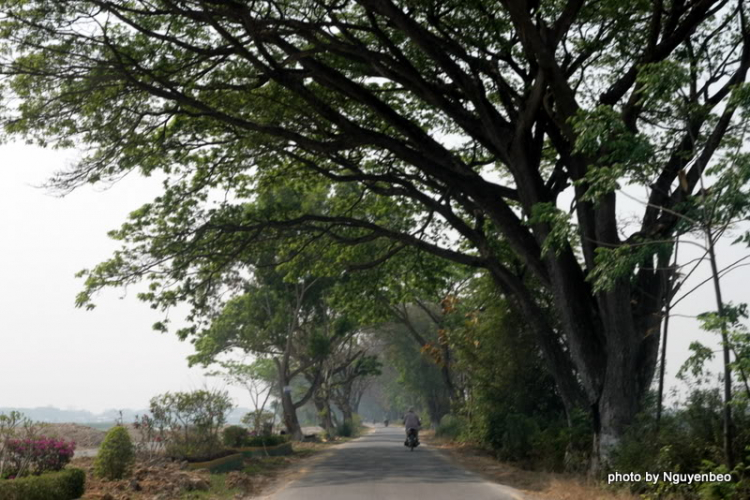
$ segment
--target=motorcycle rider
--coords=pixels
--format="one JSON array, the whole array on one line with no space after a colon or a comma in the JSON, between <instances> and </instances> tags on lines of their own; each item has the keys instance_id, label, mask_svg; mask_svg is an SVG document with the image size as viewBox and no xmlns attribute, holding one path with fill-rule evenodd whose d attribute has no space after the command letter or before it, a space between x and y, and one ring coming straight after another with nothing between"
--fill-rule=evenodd
<instances>
[{"instance_id":1,"label":"motorcycle rider","mask_svg":"<svg viewBox=\"0 0 750 500\"><path fill-rule=\"evenodd\" d=\"M410 429L414 429L418 441L418 433L421 426L421 421L416 413L415 413L413 408L409 408L409 409L405 415L403 420L405 428L406 435L408 436ZM408 445L408 441L409 440L405 441L405 445Z\"/></svg>"}]
</instances>

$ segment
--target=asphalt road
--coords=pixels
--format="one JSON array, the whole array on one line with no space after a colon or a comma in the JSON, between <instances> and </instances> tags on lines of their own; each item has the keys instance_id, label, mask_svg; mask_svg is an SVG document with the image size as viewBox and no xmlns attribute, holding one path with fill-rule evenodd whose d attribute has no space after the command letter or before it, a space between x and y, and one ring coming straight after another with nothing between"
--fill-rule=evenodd
<instances>
[{"instance_id":1,"label":"asphalt road","mask_svg":"<svg viewBox=\"0 0 750 500\"><path fill-rule=\"evenodd\" d=\"M521 500L521 496L510 488L490 483L452 463L436 450L422 444L412 452L403 445L404 431L399 427L377 428L374 432L354 441L338 446L319 459L315 459L301 477L287 485L273 496L273 500L381 500L385 499L434 500L464 499L479 500Z\"/></svg>"}]
</instances>

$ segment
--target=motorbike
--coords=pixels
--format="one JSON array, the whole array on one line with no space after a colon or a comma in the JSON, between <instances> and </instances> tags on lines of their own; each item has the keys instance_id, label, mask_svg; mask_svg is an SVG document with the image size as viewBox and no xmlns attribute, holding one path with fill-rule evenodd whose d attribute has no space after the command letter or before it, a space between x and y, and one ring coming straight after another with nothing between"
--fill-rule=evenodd
<instances>
[{"instance_id":1,"label":"motorbike","mask_svg":"<svg viewBox=\"0 0 750 500\"><path fill-rule=\"evenodd\" d=\"M408 430L405 446L409 447L412 452L419 444L417 429L412 428Z\"/></svg>"},{"instance_id":2,"label":"motorbike","mask_svg":"<svg viewBox=\"0 0 750 500\"><path fill-rule=\"evenodd\" d=\"M384 426L387 427L388 427L389 423L389 421L390 420L386 419L384 421Z\"/></svg>"}]
</instances>

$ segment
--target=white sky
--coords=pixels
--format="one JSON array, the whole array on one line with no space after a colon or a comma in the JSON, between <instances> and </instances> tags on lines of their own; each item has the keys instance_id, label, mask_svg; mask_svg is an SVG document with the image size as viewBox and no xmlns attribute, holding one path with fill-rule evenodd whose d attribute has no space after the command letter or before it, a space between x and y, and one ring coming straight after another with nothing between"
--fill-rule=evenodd
<instances>
[{"instance_id":1,"label":"white sky","mask_svg":"<svg viewBox=\"0 0 750 500\"><path fill-rule=\"evenodd\" d=\"M96 310L88 311L74 308L75 295L82 289L82 280L74 277L75 272L106 259L118 245L106 235L108 230L118 228L130 212L159 193L159 181L132 175L106 191L87 186L63 198L53 196L38 186L54 172L63 168L72 156L69 152L47 150L19 144L0 145L0 407L21 407L52 406L100 411L112 408L146 409L150 397L167 391L188 390L204 387L225 387L219 379L202 377L202 368L188 369L185 358L192 352L192 344L180 342L174 334L158 334L150 326L163 316L135 298L133 293L123 297L123 291L110 290L98 297ZM241 390L229 389L238 405L250 406Z\"/></svg>"},{"instance_id":2,"label":"white sky","mask_svg":"<svg viewBox=\"0 0 750 500\"><path fill-rule=\"evenodd\" d=\"M203 378L201 368L188 369L185 357L192 352L192 345L178 341L173 334L157 334L150 326L162 316L131 295L122 298L122 291L109 291L96 300L98 307L91 313L74 307L75 296L82 286L82 281L73 277L75 273L108 258L118 244L106 236L107 231L119 227L130 212L159 193L160 182L132 175L105 192L88 186L62 198L54 197L37 187L55 171L64 168L72 153L40 149L27 145L11 144L0 146L0 407L32 407L49 405L97 411L112 408L145 408L151 397L162 392L223 385L219 380ZM668 366L669 386L674 384L674 374L687 356L689 342L701 338L718 346L716 340L699 331L695 319L677 317L672 319ZM742 268L724 279L725 301L747 301L748 268ZM675 313L691 316L716 307L710 287L704 288L682 303ZM724 246L718 257L724 265L748 253L745 248ZM231 393L240 406L251 406L241 390L232 389ZM695 283L708 276L706 267L696 275Z\"/></svg>"}]
</instances>

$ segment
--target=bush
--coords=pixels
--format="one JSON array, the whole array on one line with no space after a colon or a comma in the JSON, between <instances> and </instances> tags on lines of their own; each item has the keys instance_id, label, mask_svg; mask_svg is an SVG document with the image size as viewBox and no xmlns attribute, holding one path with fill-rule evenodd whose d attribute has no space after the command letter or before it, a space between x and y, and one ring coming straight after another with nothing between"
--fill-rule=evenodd
<instances>
[{"instance_id":1,"label":"bush","mask_svg":"<svg viewBox=\"0 0 750 500\"><path fill-rule=\"evenodd\" d=\"M260 447L264 446L268 447L275 446L288 442L288 437L283 435L269 435L267 436L249 436L246 441L245 447Z\"/></svg>"},{"instance_id":2,"label":"bush","mask_svg":"<svg viewBox=\"0 0 750 500\"><path fill-rule=\"evenodd\" d=\"M448 414L443 416L436 430L435 435L438 437L442 437L450 439L457 439L462 433L466 422L460 417Z\"/></svg>"},{"instance_id":3,"label":"bush","mask_svg":"<svg viewBox=\"0 0 750 500\"><path fill-rule=\"evenodd\" d=\"M100 448L94 463L94 472L99 477L112 480L121 479L130 473L135 461L135 450L127 430L121 426L114 426L107 434Z\"/></svg>"},{"instance_id":4,"label":"bush","mask_svg":"<svg viewBox=\"0 0 750 500\"><path fill-rule=\"evenodd\" d=\"M337 426L336 432L339 437L352 437L354 433L354 426L351 420L346 420Z\"/></svg>"},{"instance_id":5,"label":"bush","mask_svg":"<svg viewBox=\"0 0 750 500\"><path fill-rule=\"evenodd\" d=\"M270 433L275 420L275 413L268 411L254 411L246 414L242 417L241 422L254 430L258 433Z\"/></svg>"},{"instance_id":6,"label":"bush","mask_svg":"<svg viewBox=\"0 0 750 500\"><path fill-rule=\"evenodd\" d=\"M228 427L223 430L223 442L225 446L232 448L237 448L247 446L247 442L250 436L247 429L241 426L234 425Z\"/></svg>"},{"instance_id":7,"label":"bush","mask_svg":"<svg viewBox=\"0 0 750 500\"><path fill-rule=\"evenodd\" d=\"M0 480L0 498L4 500L73 500L79 498L84 494L85 486L85 472L80 469L69 468L61 471L47 473L37 476L32 476L9 480Z\"/></svg>"},{"instance_id":8,"label":"bush","mask_svg":"<svg viewBox=\"0 0 750 500\"><path fill-rule=\"evenodd\" d=\"M168 456L182 460L193 460L199 458L210 458L222 452L222 446L219 434L221 429L226 422L226 416L233 406L227 392L199 390L188 393L166 393L151 399L150 410L157 428L168 429L168 440L166 452Z\"/></svg>"},{"instance_id":9,"label":"bush","mask_svg":"<svg viewBox=\"0 0 750 500\"><path fill-rule=\"evenodd\" d=\"M43 437L32 439L8 439L5 444L3 460L6 462L2 472L2 478L19 477L30 475L37 475L47 472L54 472L63 469L73 456L76 443L63 440Z\"/></svg>"},{"instance_id":10,"label":"bush","mask_svg":"<svg viewBox=\"0 0 750 500\"><path fill-rule=\"evenodd\" d=\"M642 413L638 416L621 441L613 457L612 470L642 473L650 471L676 471L687 474L714 472L719 473L731 472L734 480L730 483L674 483L661 481L655 484L637 483L626 483L622 485L648 499L666 497L670 495L687 499L709 499L736 500L750 498L750 413L750 408L745 400L737 399L733 408L733 416L736 432L734 439L735 457L741 459L733 471L727 471L725 466L719 464L724 463L722 427L722 394L718 388L694 388L687 395L684 405L668 409L663 413L658 433L655 424L655 401L649 397Z\"/></svg>"}]
</instances>

